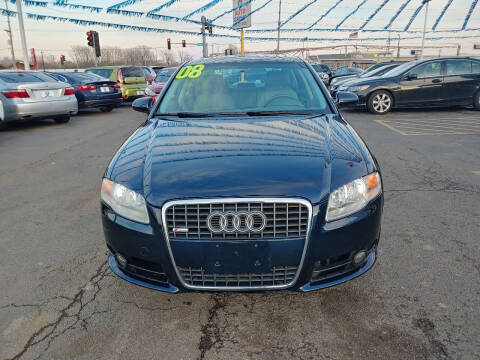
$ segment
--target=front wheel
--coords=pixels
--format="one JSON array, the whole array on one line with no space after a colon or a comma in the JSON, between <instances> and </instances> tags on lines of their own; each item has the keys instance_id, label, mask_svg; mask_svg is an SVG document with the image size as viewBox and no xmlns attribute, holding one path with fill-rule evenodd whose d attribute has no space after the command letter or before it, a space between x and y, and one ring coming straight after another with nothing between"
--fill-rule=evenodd
<instances>
[{"instance_id":1,"label":"front wheel","mask_svg":"<svg viewBox=\"0 0 480 360\"><path fill-rule=\"evenodd\" d=\"M64 116L62 116L60 117L54 118L55 123L60 124L64 123L68 123L70 119L70 116L68 115Z\"/></svg>"},{"instance_id":2,"label":"front wheel","mask_svg":"<svg viewBox=\"0 0 480 360\"><path fill-rule=\"evenodd\" d=\"M480 90L478 91L477 92L474 97L473 105L476 110L480 110Z\"/></svg>"},{"instance_id":3,"label":"front wheel","mask_svg":"<svg viewBox=\"0 0 480 360\"><path fill-rule=\"evenodd\" d=\"M383 90L379 90L371 94L368 101L367 105L370 112L374 114L381 115L388 113L392 108L393 104L393 100L392 95L388 92Z\"/></svg>"}]
</instances>

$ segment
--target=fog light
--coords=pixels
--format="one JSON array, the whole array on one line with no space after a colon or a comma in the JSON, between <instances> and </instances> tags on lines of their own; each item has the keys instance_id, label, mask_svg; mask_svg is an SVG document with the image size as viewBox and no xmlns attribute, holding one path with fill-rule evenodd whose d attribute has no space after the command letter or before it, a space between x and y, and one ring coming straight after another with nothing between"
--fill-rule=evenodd
<instances>
[{"instance_id":1,"label":"fog light","mask_svg":"<svg viewBox=\"0 0 480 360\"><path fill-rule=\"evenodd\" d=\"M361 250L354 255L353 260L354 265L357 266L359 265L366 259L367 255L366 251L362 250Z\"/></svg>"},{"instance_id":2,"label":"fog light","mask_svg":"<svg viewBox=\"0 0 480 360\"><path fill-rule=\"evenodd\" d=\"M118 253L115 256L116 260L118 264L121 268L126 268L127 264L127 259L122 255Z\"/></svg>"}]
</instances>

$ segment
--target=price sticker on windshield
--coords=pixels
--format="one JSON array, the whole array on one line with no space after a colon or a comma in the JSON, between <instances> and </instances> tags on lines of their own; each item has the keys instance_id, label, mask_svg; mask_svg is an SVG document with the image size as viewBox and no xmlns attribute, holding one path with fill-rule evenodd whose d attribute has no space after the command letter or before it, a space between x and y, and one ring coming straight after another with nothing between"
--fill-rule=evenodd
<instances>
[{"instance_id":1,"label":"price sticker on windshield","mask_svg":"<svg viewBox=\"0 0 480 360\"><path fill-rule=\"evenodd\" d=\"M200 64L193 66L189 65L184 67L177 73L176 78L179 79L184 79L188 77L188 78L192 79L199 78L202 74L202 72L205 66L204 64Z\"/></svg>"}]
</instances>

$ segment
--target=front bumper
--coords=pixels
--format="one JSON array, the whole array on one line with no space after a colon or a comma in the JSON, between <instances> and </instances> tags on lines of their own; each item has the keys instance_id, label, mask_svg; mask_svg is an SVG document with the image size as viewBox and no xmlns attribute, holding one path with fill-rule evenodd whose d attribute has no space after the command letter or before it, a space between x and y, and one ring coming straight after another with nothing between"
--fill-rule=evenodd
<instances>
[{"instance_id":1,"label":"front bumper","mask_svg":"<svg viewBox=\"0 0 480 360\"><path fill-rule=\"evenodd\" d=\"M325 208L317 205L313 207L312 229L307 242L307 250L304 261L297 280L289 289L303 292L325 288L345 282L362 275L374 265L376 258L378 241L380 236L380 225L383 203L382 196L372 202L364 209L348 217L329 223L324 223L325 213ZM172 293L189 290L183 287L181 282L177 275L168 251L161 224L155 223L148 225L139 224L120 217L102 204L102 221L107 245L110 251L109 262L112 271L122 278L135 284L153 289ZM367 251L367 256L363 261L354 265L352 259L354 254L361 250ZM118 252L128 260L128 266L121 268L114 257ZM155 219L154 213L155 209L149 208L151 218ZM211 288L204 291L219 291ZM242 287L241 291L250 291Z\"/></svg>"}]
</instances>

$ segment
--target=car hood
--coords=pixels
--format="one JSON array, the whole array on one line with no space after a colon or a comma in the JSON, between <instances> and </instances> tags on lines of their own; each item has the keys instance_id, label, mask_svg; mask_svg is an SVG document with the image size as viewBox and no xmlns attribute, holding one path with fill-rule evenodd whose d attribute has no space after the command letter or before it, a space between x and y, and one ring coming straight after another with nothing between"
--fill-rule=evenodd
<instances>
[{"instance_id":1,"label":"car hood","mask_svg":"<svg viewBox=\"0 0 480 360\"><path fill-rule=\"evenodd\" d=\"M362 85L369 85L374 84L387 83L391 81L390 78L384 78L380 76L373 76L375 77L371 77L355 79L350 80L346 83L342 84L343 85L353 86Z\"/></svg>"},{"instance_id":2,"label":"car hood","mask_svg":"<svg viewBox=\"0 0 480 360\"><path fill-rule=\"evenodd\" d=\"M167 200L184 198L229 197L261 196L266 197L302 197L316 203L326 200L331 190L367 173L365 158L368 151L351 127L333 114L316 117L301 117L217 119L208 119L179 121L149 120L132 135L122 147L112 161L106 174L110 179L144 195L149 204L161 207Z\"/></svg>"},{"instance_id":3,"label":"car hood","mask_svg":"<svg viewBox=\"0 0 480 360\"><path fill-rule=\"evenodd\" d=\"M357 79L359 77L356 75L344 75L346 76L342 76L335 78L336 80L333 85L336 86L342 85L344 83L348 81L353 79Z\"/></svg>"}]
</instances>

